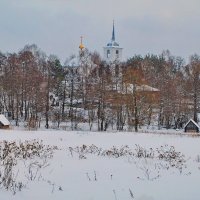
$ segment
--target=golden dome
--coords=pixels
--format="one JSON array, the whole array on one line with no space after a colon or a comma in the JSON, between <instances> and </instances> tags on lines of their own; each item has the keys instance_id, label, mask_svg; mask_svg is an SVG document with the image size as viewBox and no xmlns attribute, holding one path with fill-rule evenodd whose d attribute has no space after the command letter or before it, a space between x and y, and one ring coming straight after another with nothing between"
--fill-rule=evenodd
<instances>
[{"instance_id":1,"label":"golden dome","mask_svg":"<svg viewBox=\"0 0 200 200\"><path fill-rule=\"evenodd\" d=\"M85 48L82 42L82 38L83 38L81 35L81 44L79 46L80 50L83 50Z\"/></svg>"},{"instance_id":2,"label":"golden dome","mask_svg":"<svg viewBox=\"0 0 200 200\"><path fill-rule=\"evenodd\" d=\"M85 48L83 44L80 44L79 47L81 50Z\"/></svg>"}]
</instances>

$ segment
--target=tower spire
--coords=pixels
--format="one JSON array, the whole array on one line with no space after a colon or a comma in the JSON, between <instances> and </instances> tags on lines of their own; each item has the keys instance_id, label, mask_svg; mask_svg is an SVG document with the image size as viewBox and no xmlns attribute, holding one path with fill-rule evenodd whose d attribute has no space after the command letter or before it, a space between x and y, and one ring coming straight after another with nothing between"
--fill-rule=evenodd
<instances>
[{"instance_id":1,"label":"tower spire","mask_svg":"<svg viewBox=\"0 0 200 200\"><path fill-rule=\"evenodd\" d=\"M112 37L112 41L115 41L115 33L114 20L113 21L113 26Z\"/></svg>"}]
</instances>

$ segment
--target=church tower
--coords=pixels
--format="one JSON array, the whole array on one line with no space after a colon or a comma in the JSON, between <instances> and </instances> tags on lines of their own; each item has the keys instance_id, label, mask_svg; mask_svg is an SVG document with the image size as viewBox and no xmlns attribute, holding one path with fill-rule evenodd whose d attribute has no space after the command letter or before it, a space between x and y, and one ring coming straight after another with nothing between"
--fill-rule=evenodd
<instances>
[{"instance_id":1,"label":"church tower","mask_svg":"<svg viewBox=\"0 0 200 200\"><path fill-rule=\"evenodd\" d=\"M111 63L116 62L120 62L122 59L122 52L123 48L121 48L117 42L115 40L115 25L113 20L113 25L112 36L111 41L106 45L107 46L103 48L104 50L104 58L106 62Z\"/></svg>"}]
</instances>

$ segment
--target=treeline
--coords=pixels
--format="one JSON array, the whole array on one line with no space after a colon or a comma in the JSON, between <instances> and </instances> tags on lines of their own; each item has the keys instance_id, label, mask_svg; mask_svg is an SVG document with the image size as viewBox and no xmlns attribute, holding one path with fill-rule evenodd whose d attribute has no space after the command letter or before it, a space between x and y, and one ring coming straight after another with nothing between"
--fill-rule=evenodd
<instances>
[{"instance_id":1,"label":"treeline","mask_svg":"<svg viewBox=\"0 0 200 200\"><path fill-rule=\"evenodd\" d=\"M156 123L159 128L182 128L188 119L191 118L198 122L200 87L200 57L196 55L191 56L188 65L182 58L171 55L168 50L159 55L148 55L144 56L136 55L122 63L105 63L96 51L92 53L87 50L80 51L78 57L69 57L63 66L56 56L48 56L35 45L27 45L22 50L17 53L7 54L0 53L0 112L7 115L18 127L21 122L31 128L35 128L44 124L47 129L53 125L59 128L60 124L70 124L72 130L77 129L80 122L88 123L90 130L98 129L100 131L105 131L109 128L120 130L128 129L138 131L138 128L143 125L150 126Z\"/></svg>"}]
</instances>

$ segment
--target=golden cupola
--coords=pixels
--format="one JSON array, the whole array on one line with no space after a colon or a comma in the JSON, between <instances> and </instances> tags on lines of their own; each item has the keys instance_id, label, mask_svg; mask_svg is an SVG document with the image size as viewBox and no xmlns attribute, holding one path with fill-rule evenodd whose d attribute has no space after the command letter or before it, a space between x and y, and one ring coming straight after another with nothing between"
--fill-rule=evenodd
<instances>
[{"instance_id":1,"label":"golden cupola","mask_svg":"<svg viewBox=\"0 0 200 200\"><path fill-rule=\"evenodd\" d=\"M81 35L81 42L79 46L79 49L82 50L85 48L82 41L83 37Z\"/></svg>"}]
</instances>

